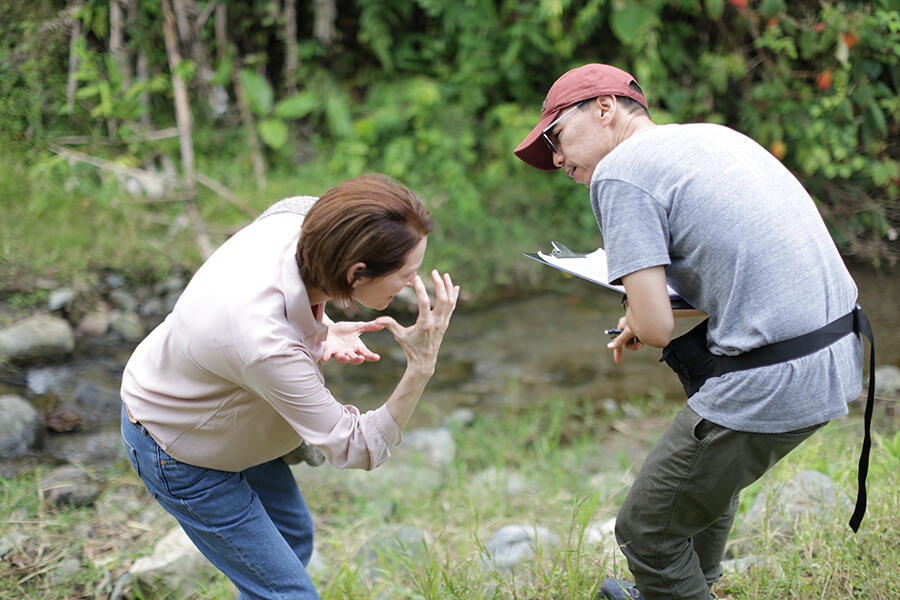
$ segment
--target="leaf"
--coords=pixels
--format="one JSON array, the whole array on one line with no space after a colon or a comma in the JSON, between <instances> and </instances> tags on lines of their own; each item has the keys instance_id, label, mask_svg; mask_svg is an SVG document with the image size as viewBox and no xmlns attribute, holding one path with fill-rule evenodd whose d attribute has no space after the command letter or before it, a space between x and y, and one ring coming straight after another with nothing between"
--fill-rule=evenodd
<instances>
[{"instance_id":1,"label":"leaf","mask_svg":"<svg viewBox=\"0 0 900 600\"><path fill-rule=\"evenodd\" d=\"M329 95L325 104L326 118L331 134L342 139L353 135L353 127L349 104L345 98L341 93L336 92Z\"/></svg>"},{"instance_id":2,"label":"leaf","mask_svg":"<svg viewBox=\"0 0 900 600\"><path fill-rule=\"evenodd\" d=\"M263 76L253 71L242 69L239 74L240 82L244 89L251 109L257 116L267 116L272 109L274 94L271 86Z\"/></svg>"},{"instance_id":3,"label":"leaf","mask_svg":"<svg viewBox=\"0 0 900 600\"><path fill-rule=\"evenodd\" d=\"M869 105L869 115L873 125L878 132L883 136L887 136L888 130L887 122L884 113L877 103L873 103Z\"/></svg>"},{"instance_id":4,"label":"leaf","mask_svg":"<svg viewBox=\"0 0 900 600\"><path fill-rule=\"evenodd\" d=\"M785 6L783 0L763 0L761 7L761 12L765 18L770 18L775 17L785 10Z\"/></svg>"},{"instance_id":5,"label":"leaf","mask_svg":"<svg viewBox=\"0 0 900 600\"><path fill-rule=\"evenodd\" d=\"M725 4L725 0L705 0L704 4L707 15L713 20L717 20L721 18L724 12Z\"/></svg>"},{"instance_id":6,"label":"leaf","mask_svg":"<svg viewBox=\"0 0 900 600\"><path fill-rule=\"evenodd\" d=\"M279 119L273 118L269 118L263 120L258 123L258 132L263 141L270 147L277 150L285 146L288 136L288 128L286 124Z\"/></svg>"},{"instance_id":7,"label":"leaf","mask_svg":"<svg viewBox=\"0 0 900 600\"><path fill-rule=\"evenodd\" d=\"M84 86L77 89L75 93L75 98L80 99L84 99L92 97L99 94L99 88L97 84L92 84L90 85Z\"/></svg>"},{"instance_id":8,"label":"leaf","mask_svg":"<svg viewBox=\"0 0 900 600\"><path fill-rule=\"evenodd\" d=\"M112 115L112 96L110 87L108 81L102 81L99 83L100 101L100 111L103 116L108 117Z\"/></svg>"},{"instance_id":9,"label":"leaf","mask_svg":"<svg viewBox=\"0 0 900 600\"><path fill-rule=\"evenodd\" d=\"M638 41L645 31L653 26L657 20L657 15L649 5L629 2L620 8L613 10L610 26L614 34L623 44L630 45Z\"/></svg>"},{"instance_id":10,"label":"leaf","mask_svg":"<svg viewBox=\"0 0 900 600\"><path fill-rule=\"evenodd\" d=\"M322 104L321 98L314 92L308 90L293 95L276 103L273 112L274 116L283 119L299 119L311 113Z\"/></svg>"}]
</instances>

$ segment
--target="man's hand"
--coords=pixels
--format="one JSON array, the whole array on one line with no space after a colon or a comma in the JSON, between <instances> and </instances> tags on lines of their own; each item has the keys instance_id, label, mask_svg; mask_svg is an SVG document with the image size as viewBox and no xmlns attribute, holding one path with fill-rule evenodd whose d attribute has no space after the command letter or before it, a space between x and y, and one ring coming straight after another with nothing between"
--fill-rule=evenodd
<instances>
[{"instance_id":1,"label":"man's hand","mask_svg":"<svg viewBox=\"0 0 900 600\"><path fill-rule=\"evenodd\" d=\"M627 319L623 315L618 322L618 328L623 331L612 341L608 344L608 348L614 351L614 360L616 364L621 363L623 354L621 349L626 348L633 351L640 349L643 345L634 335L627 323Z\"/></svg>"},{"instance_id":2,"label":"man's hand","mask_svg":"<svg viewBox=\"0 0 900 600\"><path fill-rule=\"evenodd\" d=\"M366 361L378 361L381 357L367 348L360 338L361 333L376 331L383 329L385 325L376 321L367 322L337 322L328 324L328 334L323 346L322 362L327 362L331 357L340 363L360 364Z\"/></svg>"}]
</instances>

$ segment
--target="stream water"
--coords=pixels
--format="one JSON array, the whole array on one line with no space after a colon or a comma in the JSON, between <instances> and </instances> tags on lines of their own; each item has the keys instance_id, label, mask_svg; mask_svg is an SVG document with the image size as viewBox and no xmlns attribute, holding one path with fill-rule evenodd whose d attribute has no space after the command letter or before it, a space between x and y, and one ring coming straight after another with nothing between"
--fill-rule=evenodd
<instances>
[{"instance_id":1,"label":"stream water","mask_svg":"<svg viewBox=\"0 0 900 600\"><path fill-rule=\"evenodd\" d=\"M409 427L432 426L461 406L479 412L501 413L504 409L556 396L577 401L587 399L611 407L626 406L649 394L679 403L685 396L675 375L658 360L660 350L649 348L627 353L621 365L614 365L603 330L615 326L621 313L618 295L574 278L560 278L556 291L479 310L458 309L446 335L436 373ZM45 412L53 402L67 402L80 395L103 395L90 417L91 429L114 427L118 417L117 402L118 379L132 347L95 343L79 351L65 364L38 366L19 374L17 382L0 382L0 394L16 393L29 399ZM338 399L366 410L385 401L403 370L404 356L387 331L366 334L369 347L382 355L382 361L356 366L327 363L324 368L327 383ZM854 272L860 291L860 301L871 321L876 335L877 363L900 366L900 277L860 268ZM695 320L679 323L677 333L689 328Z\"/></svg>"}]
</instances>

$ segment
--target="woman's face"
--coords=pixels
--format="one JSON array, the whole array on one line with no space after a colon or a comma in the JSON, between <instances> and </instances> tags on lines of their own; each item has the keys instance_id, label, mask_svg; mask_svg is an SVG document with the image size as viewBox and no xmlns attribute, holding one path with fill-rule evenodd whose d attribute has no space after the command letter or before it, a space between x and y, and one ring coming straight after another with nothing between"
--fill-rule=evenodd
<instances>
[{"instance_id":1,"label":"woman's face","mask_svg":"<svg viewBox=\"0 0 900 600\"><path fill-rule=\"evenodd\" d=\"M352 298L370 309L382 310L386 308L397 293L406 285L411 285L423 261L427 243L427 236L423 236L406 256L403 266L394 272L378 277L362 277L354 282Z\"/></svg>"}]
</instances>

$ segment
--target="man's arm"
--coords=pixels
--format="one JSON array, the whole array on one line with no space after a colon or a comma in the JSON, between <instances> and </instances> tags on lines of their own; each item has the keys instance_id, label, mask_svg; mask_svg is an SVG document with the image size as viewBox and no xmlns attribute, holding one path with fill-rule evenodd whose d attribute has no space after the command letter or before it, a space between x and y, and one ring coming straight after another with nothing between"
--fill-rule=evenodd
<instances>
[{"instance_id":1,"label":"man's arm","mask_svg":"<svg viewBox=\"0 0 900 600\"><path fill-rule=\"evenodd\" d=\"M628 300L626 304L626 315L620 319L619 328L624 331L607 346L614 351L614 359L616 363L621 362L623 348L637 350L644 344L661 348L668 344L674 330L674 319L682 317L703 316L702 312L692 309L673 310L669 299L664 266L658 266L636 271L627 275L622 278Z\"/></svg>"},{"instance_id":2,"label":"man's arm","mask_svg":"<svg viewBox=\"0 0 900 600\"><path fill-rule=\"evenodd\" d=\"M674 330L674 317L666 285L665 269L662 265L632 272L622 278L628 300L626 304L626 321L634 336L646 344L660 348L667 345Z\"/></svg>"}]
</instances>

